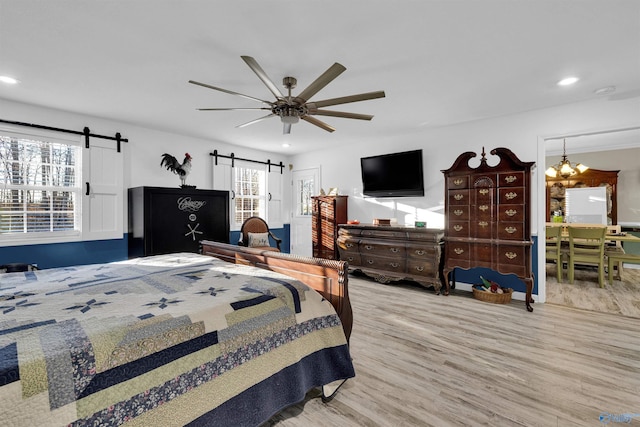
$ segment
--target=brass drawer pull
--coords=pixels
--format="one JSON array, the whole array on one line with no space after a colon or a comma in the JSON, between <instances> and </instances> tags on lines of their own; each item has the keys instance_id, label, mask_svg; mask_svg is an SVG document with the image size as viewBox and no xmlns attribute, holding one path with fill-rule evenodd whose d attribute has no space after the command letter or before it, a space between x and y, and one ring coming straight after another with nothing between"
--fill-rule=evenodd
<instances>
[{"instance_id":1,"label":"brass drawer pull","mask_svg":"<svg viewBox=\"0 0 640 427\"><path fill-rule=\"evenodd\" d=\"M352 248L354 245L351 243L347 243L344 245L348 248Z\"/></svg>"},{"instance_id":2,"label":"brass drawer pull","mask_svg":"<svg viewBox=\"0 0 640 427\"><path fill-rule=\"evenodd\" d=\"M453 211L454 215L459 216L463 214L464 212L465 211L461 210L458 209Z\"/></svg>"},{"instance_id":3,"label":"brass drawer pull","mask_svg":"<svg viewBox=\"0 0 640 427\"><path fill-rule=\"evenodd\" d=\"M488 222L484 221L480 221L479 224L479 226L483 227L487 227L488 226Z\"/></svg>"},{"instance_id":4,"label":"brass drawer pull","mask_svg":"<svg viewBox=\"0 0 640 427\"><path fill-rule=\"evenodd\" d=\"M460 248L454 248L454 252L459 255L463 253L464 253L464 249Z\"/></svg>"},{"instance_id":5,"label":"brass drawer pull","mask_svg":"<svg viewBox=\"0 0 640 427\"><path fill-rule=\"evenodd\" d=\"M454 199L458 201L462 200L464 196L461 194L455 194L454 197Z\"/></svg>"},{"instance_id":6,"label":"brass drawer pull","mask_svg":"<svg viewBox=\"0 0 640 427\"><path fill-rule=\"evenodd\" d=\"M510 193L506 193L505 196L507 200L511 200L517 197L517 193L513 192L508 192Z\"/></svg>"},{"instance_id":7,"label":"brass drawer pull","mask_svg":"<svg viewBox=\"0 0 640 427\"><path fill-rule=\"evenodd\" d=\"M456 225L452 228L454 228L454 230L458 232L462 230L464 227L460 225Z\"/></svg>"},{"instance_id":8,"label":"brass drawer pull","mask_svg":"<svg viewBox=\"0 0 640 427\"><path fill-rule=\"evenodd\" d=\"M370 245L365 245L365 249L367 250L371 250L375 248L374 247Z\"/></svg>"},{"instance_id":9,"label":"brass drawer pull","mask_svg":"<svg viewBox=\"0 0 640 427\"><path fill-rule=\"evenodd\" d=\"M372 260L367 260L368 264L372 264L375 262Z\"/></svg>"},{"instance_id":10,"label":"brass drawer pull","mask_svg":"<svg viewBox=\"0 0 640 427\"><path fill-rule=\"evenodd\" d=\"M512 183L516 181L517 179L517 177L513 175L508 175L510 176L505 177L505 181L508 183Z\"/></svg>"},{"instance_id":11,"label":"brass drawer pull","mask_svg":"<svg viewBox=\"0 0 640 427\"><path fill-rule=\"evenodd\" d=\"M506 251L505 256L511 260L517 257L517 254L513 252L507 252Z\"/></svg>"},{"instance_id":12,"label":"brass drawer pull","mask_svg":"<svg viewBox=\"0 0 640 427\"><path fill-rule=\"evenodd\" d=\"M459 186L463 184L464 180L462 179L456 179L452 182L457 186Z\"/></svg>"},{"instance_id":13,"label":"brass drawer pull","mask_svg":"<svg viewBox=\"0 0 640 427\"><path fill-rule=\"evenodd\" d=\"M517 230L517 228L512 226L508 226L510 227L506 227L505 230L507 233L512 234L516 232Z\"/></svg>"},{"instance_id":14,"label":"brass drawer pull","mask_svg":"<svg viewBox=\"0 0 640 427\"><path fill-rule=\"evenodd\" d=\"M513 209L509 209L505 211L505 214L510 217L511 217L517 214L517 210Z\"/></svg>"},{"instance_id":15,"label":"brass drawer pull","mask_svg":"<svg viewBox=\"0 0 640 427\"><path fill-rule=\"evenodd\" d=\"M416 266L416 270L420 272L424 271L424 267L422 266Z\"/></svg>"},{"instance_id":16,"label":"brass drawer pull","mask_svg":"<svg viewBox=\"0 0 640 427\"><path fill-rule=\"evenodd\" d=\"M416 250L415 252L416 254L421 256L425 254L426 252L423 250Z\"/></svg>"},{"instance_id":17,"label":"brass drawer pull","mask_svg":"<svg viewBox=\"0 0 640 427\"><path fill-rule=\"evenodd\" d=\"M481 195L487 195L489 192L489 190L487 189L480 189L479 192Z\"/></svg>"},{"instance_id":18,"label":"brass drawer pull","mask_svg":"<svg viewBox=\"0 0 640 427\"><path fill-rule=\"evenodd\" d=\"M395 263L390 263L389 265L394 268L397 268L399 265L399 263L397 263L393 262Z\"/></svg>"},{"instance_id":19,"label":"brass drawer pull","mask_svg":"<svg viewBox=\"0 0 640 427\"><path fill-rule=\"evenodd\" d=\"M480 205L478 208L482 211L484 212L485 211L489 209L488 205Z\"/></svg>"},{"instance_id":20,"label":"brass drawer pull","mask_svg":"<svg viewBox=\"0 0 640 427\"><path fill-rule=\"evenodd\" d=\"M356 258L353 257L348 257L348 261L352 261Z\"/></svg>"},{"instance_id":21,"label":"brass drawer pull","mask_svg":"<svg viewBox=\"0 0 640 427\"><path fill-rule=\"evenodd\" d=\"M392 253L396 253L400 251L398 250L400 249L393 247L389 249Z\"/></svg>"}]
</instances>

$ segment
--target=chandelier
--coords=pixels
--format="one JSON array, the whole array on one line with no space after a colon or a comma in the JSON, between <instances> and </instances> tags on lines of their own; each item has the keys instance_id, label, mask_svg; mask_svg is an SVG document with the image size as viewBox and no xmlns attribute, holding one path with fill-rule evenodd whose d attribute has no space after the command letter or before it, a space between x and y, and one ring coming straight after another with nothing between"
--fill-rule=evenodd
<instances>
[{"instance_id":1,"label":"chandelier","mask_svg":"<svg viewBox=\"0 0 640 427\"><path fill-rule=\"evenodd\" d=\"M554 178L559 176L565 179L576 175L585 172L589 167L584 165L580 163L574 166L567 158L566 151L566 140L563 139L563 151L562 160L556 165L550 167L544 172L548 176Z\"/></svg>"}]
</instances>

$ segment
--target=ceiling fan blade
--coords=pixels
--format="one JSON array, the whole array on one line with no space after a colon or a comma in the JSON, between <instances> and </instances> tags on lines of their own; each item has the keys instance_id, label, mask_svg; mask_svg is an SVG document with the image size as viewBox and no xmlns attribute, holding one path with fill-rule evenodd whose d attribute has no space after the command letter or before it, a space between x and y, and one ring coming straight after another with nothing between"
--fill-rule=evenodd
<instances>
[{"instance_id":1,"label":"ceiling fan blade","mask_svg":"<svg viewBox=\"0 0 640 427\"><path fill-rule=\"evenodd\" d=\"M298 103L303 104L314 95L327 85L339 75L347 69L344 66L336 62L305 89L297 96L293 99Z\"/></svg>"},{"instance_id":2,"label":"ceiling fan blade","mask_svg":"<svg viewBox=\"0 0 640 427\"><path fill-rule=\"evenodd\" d=\"M318 101L312 103L308 103L307 107L311 109L316 109L328 106L336 105L367 100L381 98L385 97L385 91L375 91L371 92L347 96L341 97Z\"/></svg>"},{"instance_id":3,"label":"ceiling fan blade","mask_svg":"<svg viewBox=\"0 0 640 427\"><path fill-rule=\"evenodd\" d=\"M236 128L240 128L248 126L269 118L273 117L277 117L277 116L273 114L269 114L269 115L264 116L245 123L243 124L237 125Z\"/></svg>"},{"instance_id":4,"label":"ceiling fan blade","mask_svg":"<svg viewBox=\"0 0 640 427\"><path fill-rule=\"evenodd\" d=\"M372 115L344 112L328 110L319 110L317 109L313 110L309 109L307 114L317 115L338 117L345 118L365 120L371 120L374 116Z\"/></svg>"},{"instance_id":5,"label":"ceiling fan blade","mask_svg":"<svg viewBox=\"0 0 640 427\"><path fill-rule=\"evenodd\" d=\"M255 60L255 59L249 56L240 56L245 62L254 72L259 78L267 87L276 98L280 99L284 98L284 96L279 89L268 76L266 73Z\"/></svg>"},{"instance_id":6,"label":"ceiling fan blade","mask_svg":"<svg viewBox=\"0 0 640 427\"><path fill-rule=\"evenodd\" d=\"M206 84L191 80L187 81L192 84L198 85L204 87L215 90L230 94L240 96L249 99L253 100L270 105L275 105L271 102L267 101L247 95L214 86Z\"/></svg>"},{"instance_id":7,"label":"ceiling fan blade","mask_svg":"<svg viewBox=\"0 0 640 427\"><path fill-rule=\"evenodd\" d=\"M283 125L283 134L289 134L291 133L291 129L292 125L293 124L289 123L284 122Z\"/></svg>"},{"instance_id":8,"label":"ceiling fan blade","mask_svg":"<svg viewBox=\"0 0 640 427\"><path fill-rule=\"evenodd\" d=\"M250 111L259 110L271 110L270 108L266 108L262 107L264 108L199 108L196 110L201 111L233 111L252 110Z\"/></svg>"},{"instance_id":9,"label":"ceiling fan blade","mask_svg":"<svg viewBox=\"0 0 640 427\"><path fill-rule=\"evenodd\" d=\"M319 127L329 132L332 132L336 129L327 124L313 117L308 115L304 115L299 118Z\"/></svg>"}]
</instances>

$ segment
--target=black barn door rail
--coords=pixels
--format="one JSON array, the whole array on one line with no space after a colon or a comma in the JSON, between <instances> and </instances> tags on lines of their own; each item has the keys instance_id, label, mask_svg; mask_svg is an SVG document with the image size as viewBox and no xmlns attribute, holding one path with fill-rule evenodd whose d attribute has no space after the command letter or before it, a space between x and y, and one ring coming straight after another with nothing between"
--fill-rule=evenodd
<instances>
[{"instance_id":1,"label":"black barn door rail","mask_svg":"<svg viewBox=\"0 0 640 427\"><path fill-rule=\"evenodd\" d=\"M269 159L265 162L256 160L248 159L237 157L232 152L229 156L220 154L219 155L217 150L215 150L209 155L215 157L215 165L219 164L218 163L218 157L222 158L231 159L231 166L234 167L235 160L245 161L255 163L268 165L268 172L271 172L271 166L278 167L280 168L280 172L282 175L283 171L284 165L281 160L278 164L272 163Z\"/></svg>"}]
</instances>

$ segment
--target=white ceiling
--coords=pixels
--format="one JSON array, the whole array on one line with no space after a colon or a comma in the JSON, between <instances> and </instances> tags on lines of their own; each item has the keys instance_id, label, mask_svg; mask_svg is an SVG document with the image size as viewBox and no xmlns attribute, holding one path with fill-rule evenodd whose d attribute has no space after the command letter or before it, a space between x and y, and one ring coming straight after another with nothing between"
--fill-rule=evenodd
<instances>
[{"instance_id":1,"label":"white ceiling","mask_svg":"<svg viewBox=\"0 0 640 427\"><path fill-rule=\"evenodd\" d=\"M395 135L417 133L426 128L521 112L602 97L614 100L640 95L640 1L634 0L397 0L393 1L363 0L335 1L253 0L219 1L206 0L142 1L0 0L0 74L18 78L22 83L12 86L0 84L0 98L92 115L215 141L289 154ZM332 134L303 121L294 125L291 135L282 135L282 125L276 117L241 129L235 127L265 114L257 111L199 112L198 107L262 107L254 101L188 84L191 79L270 101L273 96L239 56L252 55L278 86L285 76L297 77L299 92L336 61L348 69L311 99L317 100L379 90L386 91L386 98L336 106L331 109L376 115L371 122L329 117L320 118L338 129ZM582 79L572 87L557 87L556 82L569 74ZM612 85L618 89L611 95L596 95L593 90ZM10 120L29 121L29 117L11 117ZM280 147L284 141L293 145L287 149Z\"/></svg>"}]
</instances>

